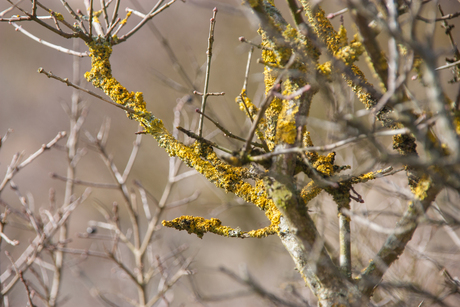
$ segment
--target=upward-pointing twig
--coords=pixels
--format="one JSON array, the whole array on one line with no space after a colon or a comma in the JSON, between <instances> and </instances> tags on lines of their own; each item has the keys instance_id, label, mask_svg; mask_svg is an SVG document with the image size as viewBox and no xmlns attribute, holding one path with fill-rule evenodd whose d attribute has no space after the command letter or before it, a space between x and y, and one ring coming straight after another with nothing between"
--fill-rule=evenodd
<instances>
[{"instance_id":1,"label":"upward-pointing twig","mask_svg":"<svg viewBox=\"0 0 460 307\"><path fill-rule=\"evenodd\" d=\"M251 47L248 54L248 59L245 74L244 82L243 86L243 90L247 91L247 87L249 75L250 66L253 52L254 50L254 46L251 46ZM243 101L244 103L244 100Z\"/></svg>"},{"instance_id":2,"label":"upward-pointing twig","mask_svg":"<svg viewBox=\"0 0 460 307\"><path fill-rule=\"evenodd\" d=\"M199 137L202 137L203 123L204 117L205 116L201 115L205 113L206 102L208 95L208 91L210 71L211 62L212 54L212 47L214 40L214 32L217 10L217 8L213 8L213 16L210 20L210 26L208 42L208 46L206 54L207 54L207 63L205 81L203 94L202 99L201 112L199 124Z\"/></svg>"}]
</instances>

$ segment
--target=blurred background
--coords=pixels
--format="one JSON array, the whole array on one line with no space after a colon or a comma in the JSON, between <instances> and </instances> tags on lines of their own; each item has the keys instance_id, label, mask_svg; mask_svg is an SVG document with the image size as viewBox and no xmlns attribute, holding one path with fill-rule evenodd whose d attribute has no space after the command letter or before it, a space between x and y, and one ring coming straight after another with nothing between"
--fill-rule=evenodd
<instances>
[{"instance_id":1,"label":"blurred background","mask_svg":"<svg viewBox=\"0 0 460 307\"><path fill-rule=\"evenodd\" d=\"M0 134L13 129L0 151L0 178L2 178L14 154L21 151L27 157L55 137L58 131L69 131L69 119L65 111L71 103L72 88L36 72L40 66L60 77L72 79L73 57L42 45L16 31L5 21L0 26ZM209 21L214 7L218 8L209 90L213 92L225 92L224 96L208 98L209 115L235 134L245 137L249 124L235 102L243 85L249 46L238 41L238 37L243 36L258 43L257 22L239 1L194 1L178 1L151 21L167 40L177 58L200 92L203 88ZM236 239L207 234L202 238L172 229L163 228L154 236L151 253L164 257L182 245L188 247L183 253L184 257L194 257L190 268L197 273L190 277L183 277L167 295L173 306L266 306L268 302L255 295L233 297L226 300L215 301L197 300L196 289L205 297L226 298L222 295L246 288L217 270L222 266L238 273L245 267L264 289L281 296L292 296L294 288L312 304L316 301L294 268L294 264L276 236L262 239ZM146 26L127 41L114 47L111 60L114 77L129 90L143 92L148 110L161 119L169 130L173 129L173 110L180 98L188 100L181 115L181 126L189 126L197 121L198 115L194 111L200 104L197 98L169 87L163 80L173 80L187 87L176 70L160 40ZM99 155L89 144L85 131L95 136L104 122L110 118L110 132L106 148L119 169L123 170L130 156L138 127L122 110L82 93L80 98L90 107L78 145L89 149L78 164L76 178L97 183L115 183ZM199 190L200 196L189 204L165 210L162 219L170 220L181 215L190 215L219 218L223 224L247 231L267 226L269 222L258 208L216 188L199 175L194 175L174 185L168 204L180 200ZM416 279L422 288L435 292L440 283L435 266L418 254L424 252L436 258L458 276L460 272L458 261L459 249L441 228L428 225L420 227L409 246L417 252L407 251L388 273L385 278ZM65 306L104 306L87 290L88 280L106 291L136 297L136 289L112 262L98 258L67 255L61 297L66 300ZM66 176L67 159L63 147L66 141L61 139L58 146L46 152L15 176L14 181L23 194L32 200L35 212L50 206L49 191L55 189L57 203L63 202L65 183L51 178L50 173ZM110 210L114 201L120 203L121 227L126 232L130 226L120 191L93 188L90 198L78 207L70 219L69 234L71 248L104 251L104 243L76 236L86 232L90 221L105 221L94 204L98 203ZM133 181L138 180L155 198L160 199L168 178L169 157L150 136L143 136L139 153L129 177L128 184L135 192ZM356 187L365 204L352 203L353 210L387 210L397 215L403 212L407 203L407 185L404 173ZM337 141L338 132L329 124L335 107L318 94L310 112L312 119L310 129L314 145L324 145ZM318 221L319 229L334 247L338 241L336 208L328 195L322 194L311 203L312 216ZM353 247L357 255L353 267L359 271L380 247L387 235L376 233L370 238L364 225L353 224ZM13 219L5 229L7 236L22 242L17 247L1 244L0 267L2 273L10 264L3 251L9 251L15 260L35 235ZM337 150L337 164L352 166L350 173L358 174L372 166L365 162L371 153L365 151L362 142ZM255 61L261 53L255 49L249 77L248 95L257 106L263 97L263 66ZM23 22L22 26L41 39L74 50L73 40L66 40L30 22ZM226 139L209 121L205 121L205 134L227 148L238 150L242 144ZM445 64L444 57L449 53L450 43L439 24L434 41L440 52L439 65ZM10 307L25 305L24 287L18 283L9 294ZM150 1L139 0L139 2L121 1L121 13L127 7L148 13L154 4ZM19 210L21 205L14 191L7 188L1 195L2 201ZM438 197L438 203L459 202L458 194L444 190ZM341 1L323 1L322 6L327 13L335 12L344 7ZM445 12L452 13L460 11L459 1L440 1ZM71 20L59 1L42 1L45 5ZM384 227L394 227L397 216L376 216L376 221ZM349 90L343 98L353 102L351 112L364 108ZM455 98L459 85L443 82L447 94ZM90 69L90 59L86 57L80 61L80 76ZM283 1L275 1L289 22L291 18ZM133 14L128 21L126 29L133 27L141 19ZM67 1L73 7L85 11L83 1ZM122 249L123 261L132 265L133 259ZM360 65L367 76L372 76L362 59ZM440 75L444 81L452 77L446 69ZM82 79L83 87L102 94ZM344 14L345 27L351 24L351 18ZM2 0L0 12L11 5ZM77 50L86 52L86 47L81 41ZM341 18L334 18L333 23L337 30ZM85 187L77 186L75 194L80 195ZM388 198L388 194L396 191L400 197ZM414 88L420 87L417 81L409 81ZM355 29L348 27L350 40ZM391 149L391 137L387 138L386 145ZM153 294L159 284L151 284ZM298 181L306 183L307 179L300 176ZM373 164L375 170L386 166ZM385 37L381 37L382 46L386 45ZM459 22L454 19L450 23L459 26ZM141 221L141 227L146 227L147 221ZM126 303L118 302L119 306L130 306ZM180 172L188 171L183 165ZM156 209L151 201L151 211Z\"/></svg>"}]
</instances>

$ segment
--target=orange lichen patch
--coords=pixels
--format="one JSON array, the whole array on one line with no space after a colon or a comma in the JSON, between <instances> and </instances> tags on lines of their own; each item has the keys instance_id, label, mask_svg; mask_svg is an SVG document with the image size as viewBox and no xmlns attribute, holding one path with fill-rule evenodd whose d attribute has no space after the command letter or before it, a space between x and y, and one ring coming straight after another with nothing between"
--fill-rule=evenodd
<instances>
[{"instance_id":1,"label":"orange lichen patch","mask_svg":"<svg viewBox=\"0 0 460 307\"><path fill-rule=\"evenodd\" d=\"M302 190L301 192L301 196L305 203L306 204L308 205L309 202L318 195L322 190L314 181L310 181Z\"/></svg>"},{"instance_id":2,"label":"orange lichen patch","mask_svg":"<svg viewBox=\"0 0 460 307\"><path fill-rule=\"evenodd\" d=\"M220 160L210 148L203 150L204 145L197 143L191 146L187 146L177 140L167 131L162 122L146 110L142 93L130 92L124 87L112 76L109 58L112 51L110 43L99 40L89 44L92 67L90 72L85 73L85 78L97 88L101 89L114 101L133 110L129 117L139 122L145 128L145 133L150 134L156 139L160 147L164 148L170 156L177 156L188 166L195 169L218 187L235 194L248 202L253 203L263 210L271 222L272 229L276 229L279 222L279 213L271 200L267 196L262 184L257 182L255 187L243 181L249 177L247 168L231 166Z\"/></svg>"},{"instance_id":3,"label":"orange lichen patch","mask_svg":"<svg viewBox=\"0 0 460 307\"><path fill-rule=\"evenodd\" d=\"M379 176L377 175L382 173L382 170L380 170L376 172L371 172L358 176L357 181L362 183L371 180L375 179Z\"/></svg>"}]
</instances>

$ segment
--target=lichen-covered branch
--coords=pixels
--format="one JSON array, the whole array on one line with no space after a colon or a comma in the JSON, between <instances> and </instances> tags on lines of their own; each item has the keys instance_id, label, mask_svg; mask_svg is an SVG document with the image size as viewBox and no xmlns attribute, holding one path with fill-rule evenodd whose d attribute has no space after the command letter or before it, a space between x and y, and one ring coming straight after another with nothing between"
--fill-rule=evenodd
<instances>
[{"instance_id":1,"label":"lichen-covered branch","mask_svg":"<svg viewBox=\"0 0 460 307\"><path fill-rule=\"evenodd\" d=\"M278 233L277 232L277 227L273 227L269 226L261 229L249 231L243 231L239 228L232 228L227 226L223 226L220 220L215 218L205 219L201 217L187 216L182 216L169 221L163 221L161 225L181 230L185 230L191 234L196 234L200 238L202 238L204 234L208 232L227 237L250 238L259 238Z\"/></svg>"},{"instance_id":2,"label":"lichen-covered branch","mask_svg":"<svg viewBox=\"0 0 460 307\"><path fill-rule=\"evenodd\" d=\"M227 192L231 192L249 202L254 204L264 211L271 224L271 230L265 233L276 231L279 220L280 214L271 200L266 197L265 190L260 179L256 180L255 187L242 180L253 177L245 167L233 167L219 159L212 149L200 143L196 143L191 146L187 146L175 139L167 130L160 119L156 118L153 114L146 110L142 93L130 92L117 81L112 75L109 58L112 50L110 44L102 40L89 44L92 61L92 70L85 74L86 79L96 87L101 89L114 101L134 111L133 113L127 113L129 117L139 122L144 128L146 133L151 135L157 140L158 144L166 150L170 156L177 156L188 166L195 169L218 187L223 189Z\"/></svg>"}]
</instances>

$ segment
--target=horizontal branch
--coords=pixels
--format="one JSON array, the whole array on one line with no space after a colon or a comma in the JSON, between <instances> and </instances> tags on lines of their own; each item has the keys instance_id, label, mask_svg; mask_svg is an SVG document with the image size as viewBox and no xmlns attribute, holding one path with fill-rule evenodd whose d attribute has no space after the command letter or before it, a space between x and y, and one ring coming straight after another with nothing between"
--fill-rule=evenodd
<instances>
[{"instance_id":1,"label":"horizontal branch","mask_svg":"<svg viewBox=\"0 0 460 307\"><path fill-rule=\"evenodd\" d=\"M378 132L371 134L364 134L344 140L331 144L323 146L298 147L282 149L262 155L249 157L250 161L255 162L263 161L275 156L280 155L294 153L298 153L324 151L329 151L333 150L350 143L365 139L370 137L381 136L388 136L402 134L406 134L410 132L410 130L406 128L394 130L387 130Z\"/></svg>"},{"instance_id":2,"label":"horizontal branch","mask_svg":"<svg viewBox=\"0 0 460 307\"><path fill-rule=\"evenodd\" d=\"M205 219L202 217L186 216L182 216L169 221L162 221L162 225L180 230L186 230L190 234L195 234L201 239L205 233L210 232L219 235L228 237L249 238L258 238L265 237L269 235L276 234L276 227L269 226L262 229L250 231L249 232L243 231L238 227L236 228L232 228L227 226L223 226L220 220L215 218Z\"/></svg>"},{"instance_id":3,"label":"horizontal branch","mask_svg":"<svg viewBox=\"0 0 460 307\"><path fill-rule=\"evenodd\" d=\"M94 187L99 188L118 189L119 189L119 185L115 184L102 183L98 183L80 180L78 179L73 179L62 176L55 173L50 173L51 178L60 180L66 182L71 182L75 184Z\"/></svg>"}]
</instances>

